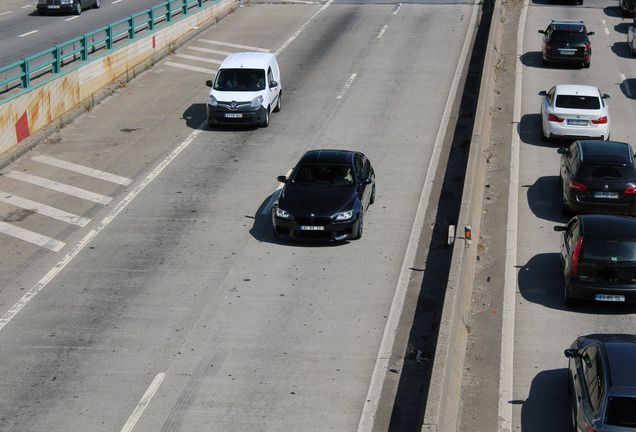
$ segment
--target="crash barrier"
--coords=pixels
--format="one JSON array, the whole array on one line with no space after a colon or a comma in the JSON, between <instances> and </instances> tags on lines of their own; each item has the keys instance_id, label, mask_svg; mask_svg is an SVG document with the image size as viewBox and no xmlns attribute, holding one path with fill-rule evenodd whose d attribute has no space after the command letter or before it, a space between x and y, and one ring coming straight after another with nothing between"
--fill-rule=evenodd
<instances>
[{"instance_id":1,"label":"crash barrier","mask_svg":"<svg viewBox=\"0 0 636 432\"><path fill-rule=\"evenodd\" d=\"M477 250L477 244L470 244L470 237L478 239L482 217L483 189L486 173L486 162L483 156L490 145L490 133L494 100L495 73L498 62L502 36L504 8L499 0L494 0L494 7L480 86L479 99L475 115L473 132L467 164L461 207L457 225L458 231L464 234L455 241L441 319L422 428L421 432L457 432L461 402L464 366L468 336L466 320L470 314Z\"/></svg>"},{"instance_id":2,"label":"crash barrier","mask_svg":"<svg viewBox=\"0 0 636 432\"><path fill-rule=\"evenodd\" d=\"M95 93L110 83L132 71L139 65L145 64L150 68L161 51L170 51L177 40L189 32L231 12L238 5L238 0L170 0L159 5L82 36L0 69L0 78L6 76L0 83L0 96L18 91L0 101L0 155L4 154L34 132L56 120L74 107L82 103L89 109L95 102ZM16 72L9 77L10 70Z\"/></svg>"}]
</instances>

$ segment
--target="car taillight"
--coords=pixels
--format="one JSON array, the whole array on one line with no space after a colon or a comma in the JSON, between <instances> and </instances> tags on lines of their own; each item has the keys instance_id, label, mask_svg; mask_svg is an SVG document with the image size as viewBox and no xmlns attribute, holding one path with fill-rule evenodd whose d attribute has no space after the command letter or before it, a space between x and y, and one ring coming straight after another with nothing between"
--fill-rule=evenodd
<instances>
[{"instance_id":1,"label":"car taillight","mask_svg":"<svg viewBox=\"0 0 636 432\"><path fill-rule=\"evenodd\" d=\"M594 429L590 426L587 426L586 431L587 432L598 432L598 431Z\"/></svg>"},{"instance_id":2,"label":"car taillight","mask_svg":"<svg viewBox=\"0 0 636 432\"><path fill-rule=\"evenodd\" d=\"M585 50L589 51L591 47L589 42L588 41L585 45Z\"/></svg>"},{"instance_id":3,"label":"car taillight","mask_svg":"<svg viewBox=\"0 0 636 432\"><path fill-rule=\"evenodd\" d=\"M553 114L548 114L548 121L559 122L563 122L564 120L564 118L561 118Z\"/></svg>"},{"instance_id":4,"label":"car taillight","mask_svg":"<svg viewBox=\"0 0 636 432\"><path fill-rule=\"evenodd\" d=\"M550 50L551 49L551 45L550 42L545 42L545 45L544 46L546 50Z\"/></svg>"},{"instance_id":5,"label":"car taillight","mask_svg":"<svg viewBox=\"0 0 636 432\"><path fill-rule=\"evenodd\" d=\"M572 255L572 269L574 274L576 275L578 271L578 262L583 239L583 237L580 237L578 241Z\"/></svg>"},{"instance_id":6,"label":"car taillight","mask_svg":"<svg viewBox=\"0 0 636 432\"><path fill-rule=\"evenodd\" d=\"M606 124L607 122L607 118L608 117L604 116L598 119L593 119L592 122L594 124Z\"/></svg>"},{"instance_id":7,"label":"car taillight","mask_svg":"<svg viewBox=\"0 0 636 432\"><path fill-rule=\"evenodd\" d=\"M570 188L571 189L579 191L585 191L588 189L586 185L573 181L571 181L569 186Z\"/></svg>"},{"instance_id":8,"label":"car taillight","mask_svg":"<svg viewBox=\"0 0 636 432\"><path fill-rule=\"evenodd\" d=\"M636 186L629 186L625 191L626 194L636 194Z\"/></svg>"}]
</instances>

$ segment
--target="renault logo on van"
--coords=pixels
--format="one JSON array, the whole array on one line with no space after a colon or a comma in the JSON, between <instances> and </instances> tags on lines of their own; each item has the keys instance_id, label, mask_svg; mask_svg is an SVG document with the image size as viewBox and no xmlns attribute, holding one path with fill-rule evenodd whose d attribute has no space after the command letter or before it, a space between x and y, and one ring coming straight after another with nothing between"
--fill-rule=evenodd
<instances>
[{"instance_id":1,"label":"renault logo on van","mask_svg":"<svg viewBox=\"0 0 636 432\"><path fill-rule=\"evenodd\" d=\"M232 101L230 106L232 109L236 109L237 105L236 101Z\"/></svg>"}]
</instances>

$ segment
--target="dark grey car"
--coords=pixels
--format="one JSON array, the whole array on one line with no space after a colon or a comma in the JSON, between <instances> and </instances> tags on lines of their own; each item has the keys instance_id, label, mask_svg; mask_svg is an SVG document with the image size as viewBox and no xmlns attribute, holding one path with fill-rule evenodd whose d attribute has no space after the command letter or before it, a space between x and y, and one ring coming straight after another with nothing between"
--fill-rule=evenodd
<instances>
[{"instance_id":1,"label":"dark grey car","mask_svg":"<svg viewBox=\"0 0 636 432\"><path fill-rule=\"evenodd\" d=\"M45 15L55 13L73 13L77 15L80 15L82 11L89 8L93 8L98 9L101 5L101 0L37 0L37 10L41 15Z\"/></svg>"},{"instance_id":2,"label":"dark grey car","mask_svg":"<svg viewBox=\"0 0 636 432\"><path fill-rule=\"evenodd\" d=\"M575 432L633 432L636 428L636 374L633 369L636 362L636 335L614 334L594 334L578 337L564 353L569 360L568 377L568 388L571 394L572 408L572 419Z\"/></svg>"}]
</instances>

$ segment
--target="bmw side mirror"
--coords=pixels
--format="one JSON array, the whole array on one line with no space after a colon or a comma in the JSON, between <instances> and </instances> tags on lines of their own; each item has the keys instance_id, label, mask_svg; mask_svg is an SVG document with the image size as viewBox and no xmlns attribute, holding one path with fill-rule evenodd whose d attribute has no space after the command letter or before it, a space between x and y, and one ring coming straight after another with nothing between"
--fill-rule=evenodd
<instances>
[{"instance_id":1,"label":"bmw side mirror","mask_svg":"<svg viewBox=\"0 0 636 432\"><path fill-rule=\"evenodd\" d=\"M542 34L546 34L545 30L538 30L538 33Z\"/></svg>"},{"instance_id":2,"label":"bmw side mirror","mask_svg":"<svg viewBox=\"0 0 636 432\"><path fill-rule=\"evenodd\" d=\"M207 80L205 84L207 85L205 86L212 87L213 83L212 80Z\"/></svg>"},{"instance_id":3,"label":"bmw side mirror","mask_svg":"<svg viewBox=\"0 0 636 432\"><path fill-rule=\"evenodd\" d=\"M277 180L280 182L285 183L287 179L287 177L283 175L281 175L277 177Z\"/></svg>"},{"instance_id":4,"label":"bmw side mirror","mask_svg":"<svg viewBox=\"0 0 636 432\"><path fill-rule=\"evenodd\" d=\"M541 91L537 94L540 96L546 96L547 94L548 93L544 90Z\"/></svg>"},{"instance_id":5,"label":"bmw side mirror","mask_svg":"<svg viewBox=\"0 0 636 432\"><path fill-rule=\"evenodd\" d=\"M362 183L365 184L370 184L372 183L372 179L371 178L367 178L363 180Z\"/></svg>"},{"instance_id":6,"label":"bmw side mirror","mask_svg":"<svg viewBox=\"0 0 636 432\"><path fill-rule=\"evenodd\" d=\"M569 154L569 149L565 147L560 147L562 148L557 149L557 153L560 154Z\"/></svg>"},{"instance_id":7,"label":"bmw side mirror","mask_svg":"<svg viewBox=\"0 0 636 432\"><path fill-rule=\"evenodd\" d=\"M603 94L603 99L609 99L607 100L611 99L611 96L609 94Z\"/></svg>"},{"instance_id":8,"label":"bmw side mirror","mask_svg":"<svg viewBox=\"0 0 636 432\"><path fill-rule=\"evenodd\" d=\"M559 232L565 231L567 227L566 226L562 226L560 225L558 226L554 226L554 231Z\"/></svg>"},{"instance_id":9,"label":"bmw side mirror","mask_svg":"<svg viewBox=\"0 0 636 432\"><path fill-rule=\"evenodd\" d=\"M566 349L564 352L565 357L570 358L575 358L580 357L579 351L577 349L569 348L571 349Z\"/></svg>"}]
</instances>

